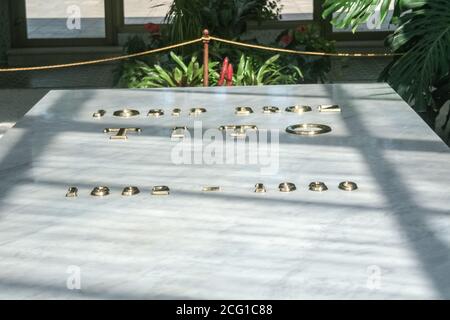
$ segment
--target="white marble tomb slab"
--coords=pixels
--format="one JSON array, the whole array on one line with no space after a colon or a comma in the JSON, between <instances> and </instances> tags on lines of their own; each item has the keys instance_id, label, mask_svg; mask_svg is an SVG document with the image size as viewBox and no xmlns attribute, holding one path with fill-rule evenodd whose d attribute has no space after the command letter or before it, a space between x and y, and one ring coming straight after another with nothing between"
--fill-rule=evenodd
<instances>
[{"instance_id":1,"label":"white marble tomb slab","mask_svg":"<svg viewBox=\"0 0 450 320\"><path fill-rule=\"evenodd\" d=\"M140 90L98 90L52 91L46 96L0 140L0 298L39 299L135 299L329 299L413 299L450 298L450 150L398 95L386 84L321 85ZM195 120L186 111L193 106L205 106L209 112L195 119L202 120L204 129L235 123L252 123L262 128L280 129L279 170L266 177L256 165L176 165L171 162L171 151L174 145L169 138L172 127L182 125L193 126ZM288 106L294 104L331 104L340 104L344 111L338 115L321 113L262 115L262 105ZM283 130L289 125L303 122L323 123L333 127L332 133L311 138L286 135ZM142 127L141 135L130 134L128 141L110 141L102 131L106 127ZM114 118L111 113L125 105L142 111L140 117L129 119ZM97 185L109 185L113 194L100 200L88 194ZM354 180L361 188L352 194L337 190L337 184L344 180ZM167 197L150 196L150 188L155 185L169 185L173 192ZM325 181L331 190L317 194L306 189L310 181ZM69 290L66 283L78 268L81 272L81 290ZM298 191L288 194L277 192L277 186L282 181L297 183ZM121 197L120 192L127 185L140 186L142 193L132 198ZM234 107L243 105L254 107L255 113L247 117L236 117ZM164 108L167 116L157 119L145 117L152 107ZM204 185L221 185L223 192L204 194L201 190ZM73 185L79 187L79 198L65 199L67 188ZM266 194L253 194L253 185L263 181L269 189ZM108 111L103 119L93 119L92 115L98 108ZM184 111L179 118L169 116L174 105Z\"/></svg>"}]
</instances>

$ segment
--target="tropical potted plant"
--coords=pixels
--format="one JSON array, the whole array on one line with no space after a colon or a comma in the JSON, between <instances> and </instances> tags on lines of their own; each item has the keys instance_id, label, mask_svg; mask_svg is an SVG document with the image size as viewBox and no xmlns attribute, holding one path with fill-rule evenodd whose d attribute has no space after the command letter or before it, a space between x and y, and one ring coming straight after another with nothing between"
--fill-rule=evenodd
<instances>
[{"instance_id":1,"label":"tropical potted plant","mask_svg":"<svg viewBox=\"0 0 450 320\"><path fill-rule=\"evenodd\" d=\"M396 26L395 32L386 39L386 43L394 52L403 54L395 58L382 74L381 78L387 80L397 92L419 112L427 112L429 117L435 116L439 110L450 98L450 5L449 0L357 0L350 1L345 0L325 0L323 17L332 16L332 23L338 28L351 28L355 31L358 26L367 22L376 10L380 10L381 23L387 18L389 7L393 2L395 9L391 23ZM448 125L448 115L444 125Z\"/></svg>"}]
</instances>

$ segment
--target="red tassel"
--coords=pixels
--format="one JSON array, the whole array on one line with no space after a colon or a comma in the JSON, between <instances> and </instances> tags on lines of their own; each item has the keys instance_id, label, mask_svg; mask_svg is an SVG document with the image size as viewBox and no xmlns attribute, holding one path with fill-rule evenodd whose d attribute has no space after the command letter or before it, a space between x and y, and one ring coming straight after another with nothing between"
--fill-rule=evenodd
<instances>
[{"instance_id":1,"label":"red tassel","mask_svg":"<svg viewBox=\"0 0 450 320\"><path fill-rule=\"evenodd\" d=\"M233 69L233 65L230 63L228 66L226 81L227 79L227 86L232 86L233 84L233 73L234 73Z\"/></svg>"},{"instance_id":2,"label":"red tassel","mask_svg":"<svg viewBox=\"0 0 450 320\"><path fill-rule=\"evenodd\" d=\"M223 86L225 78L225 76L228 70L229 61L230 60L226 57L223 62L223 64L222 69L220 74L220 78L218 82L218 86Z\"/></svg>"}]
</instances>

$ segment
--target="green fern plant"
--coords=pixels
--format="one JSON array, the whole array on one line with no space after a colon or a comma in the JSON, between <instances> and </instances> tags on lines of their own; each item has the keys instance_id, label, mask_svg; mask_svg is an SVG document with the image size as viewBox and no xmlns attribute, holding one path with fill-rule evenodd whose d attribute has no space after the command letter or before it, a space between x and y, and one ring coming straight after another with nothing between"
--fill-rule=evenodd
<instances>
[{"instance_id":1,"label":"green fern plant","mask_svg":"<svg viewBox=\"0 0 450 320\"><path fill-rule=\"evenodd\" d=\"M417 111L433 110L441 107L432 96L435 91L442 92L442 88L447 88L447 99L450 99L450 94L448 88L448 78L450 66L450 0L326 0L324 4L324 17L335 15L332 19L332 23L338 28L351 28L355 31L359 24L366 23L374 13L376 9L380 7L381 23L386 19L390 5L394 2L395 8L392 23L398 26L396 31L387 38L387 43L394 52L405 54L398 57L385 69L382 75L405 100L412 104Z\"/></svg>"},{"instance_id":2,"label":"green fern plant","mask_svg":"<svg viewBox=\"0 0 450 320\"><path fill-rule=\"evenodd\" d=\"M265 85L288 84L294 84L299 82L303 77L301 70L297 66L291 65L282 67L278 62L280 55L274 55L262 63L249 56L242 54L234 79L233 83L238 86L255 85Z\"/></svg>"}]
</instances>

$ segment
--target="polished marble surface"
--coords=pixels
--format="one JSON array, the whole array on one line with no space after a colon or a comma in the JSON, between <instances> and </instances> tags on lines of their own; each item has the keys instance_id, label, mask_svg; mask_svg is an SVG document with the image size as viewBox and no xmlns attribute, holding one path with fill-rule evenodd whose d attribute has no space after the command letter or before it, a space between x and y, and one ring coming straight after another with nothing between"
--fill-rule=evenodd
<instances>
[{"instance_id":1,"label":"polished marble surface","mask_svg":"<svg viewBox=\"0 0 450 320\"><path fill-rule=\"evenodd\" d=\"M135 90L93 90L51 91L0 140L0 298L49 299L107 298L270 299L379 299L450 298L450 150L389 86L382 84L352 84L348 85L326 85ZM283 129L289 125L303 122L322 123L333 127L332 133L315 137L299 137L280 133L279 170L269 175L263 175L258 165L176 165L171 162L171 153L175 142L170 142L171 129L176 126L194 127L194 118L186 116L188 108L199 105L207 107L208 113L195 119L203 121L204 129L226 124L248 123L271 129ZM325 104L340 103L343 113L331 114L318 113L265 115L260 112L262 105ZM111 141L102 131L105 127L141 127L141 135L130 134L128 141ZM111 113L124 105L140 110L142 116L129 119L114 118ZM112 194L105 198L93 198L88 194L97 185L110 186ZM166 197L150 196L150 189L157 184L171 186L171 195ZM343 180L356 181L360 188L354 193L341 192L336 186ZM307 190L310 181L324 181L330 189L322 194ZM284 181L296 183L298 191L287 194L277 192L277 185ZM234 107L242 105L254 106L255 113L247 117L236 117ZM140 186L141 194L130 198L120 196L122 188L129 185ZM67 281L76 274L73 270L80 270L81 290L68 290ZM166 110L166 116L157 119L146 117L148 109L160 107ZM79 198L65 199L68 186L79 187ZM265 194L252 193L256 182L263 182L269 191ZM202 186L221 185L222 192L203 193ZM175 105L183 109L183 115L177 118L168 115ZM92 115L98 108L108 111L103 119L93 119Z\"/></svg>"}]
</instances>

